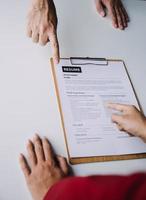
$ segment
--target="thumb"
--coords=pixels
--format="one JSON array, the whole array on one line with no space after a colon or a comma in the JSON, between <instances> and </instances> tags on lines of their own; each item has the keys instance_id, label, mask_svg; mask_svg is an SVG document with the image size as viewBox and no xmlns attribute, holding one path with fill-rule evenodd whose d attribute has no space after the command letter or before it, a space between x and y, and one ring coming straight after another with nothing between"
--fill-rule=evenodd
<instances>
[{"instance_id":1,"label":"thumb","mask_svg":"<svg viewBox=\"0 0 146 200\"><path fill-rule=\"evenodd\" d=\"M106 14L102 3L101 0L95 0L97 12L103 17L105 17Z\"/></svg>"}]
</instances>

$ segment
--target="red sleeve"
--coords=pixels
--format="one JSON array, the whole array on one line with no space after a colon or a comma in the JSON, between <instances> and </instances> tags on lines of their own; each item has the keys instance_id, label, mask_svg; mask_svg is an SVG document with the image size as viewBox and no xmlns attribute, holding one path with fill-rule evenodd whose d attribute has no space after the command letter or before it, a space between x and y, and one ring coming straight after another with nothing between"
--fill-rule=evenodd
<instances>
[{"instance_id":1,"label":"red sleeve","mask_svg":"<svg viewBox=\"0 0 146 200\"><path fill-rule=\"evenodd\" d=\"M79 177L73 177L67 178L59 182L52 187L48 192L44 200L98 200L108 200L106 199L115 200L146 200L146 174L134 174L136 175L126 176L101 176Z\"/></svg>"}]
</instances>

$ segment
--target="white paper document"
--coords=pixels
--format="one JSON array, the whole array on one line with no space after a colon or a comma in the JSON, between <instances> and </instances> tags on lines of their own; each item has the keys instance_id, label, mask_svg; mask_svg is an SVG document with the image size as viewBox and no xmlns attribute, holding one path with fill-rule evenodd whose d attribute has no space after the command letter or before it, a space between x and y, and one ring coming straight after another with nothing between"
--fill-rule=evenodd
<instances>
[{"instance_id":1,"label":"white paper document","mask_svg":"<svg viewBox=\"0 0 146 200\"><path fill-rule=\"evenodd\" d=\"M80 60L73 62L69 59L61 59L60 63L55 68L56 79L62 111L67 143L70 157L74 158L79 157L105 156L108 155L119 155L141 153L146 152L146 144L140 139L136 137L130 137L127 133L119 131L115 124L111 122L111 114L116 111L113 111L107 108L107 103L111 102L134 105L139 108L132 86L129 79L123 61L108 61L107 65L104 60L103 66L101 62L97 64L89 61L86 63Z\"/></svg>"}]
</instances>

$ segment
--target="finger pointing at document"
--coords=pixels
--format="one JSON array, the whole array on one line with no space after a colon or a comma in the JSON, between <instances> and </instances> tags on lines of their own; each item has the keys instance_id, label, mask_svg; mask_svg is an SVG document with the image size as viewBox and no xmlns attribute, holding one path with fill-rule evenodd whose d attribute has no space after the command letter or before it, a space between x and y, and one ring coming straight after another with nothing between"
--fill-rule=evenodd
<instances>
[{"instance_id":1,"label":"finger pointing at document","mask_svg":"<svg viewBox=\"0 0 146 200\"><path fill-rule=\"evenodd\" d=\"M49 41L51 46L54 62L57 64L59 61L60 56L59 53L59 45L57 35L57 16L55 6L53 0L32 0L30 8L28 15L27 33L28 37L32 38L32 41L41 45L46 45Z\"/></svg>"},{"instance_id":2,"label":"finger pointing at document","mask_svg":"<svg viewBox=\"0 0 146 200\"><path fill-rule=\"evenodd\" d=\"M107 104L108 108L121 112L121 114L113 114L112 117L112 121L118 125L119 130L123 130L135 136L141 137L146 143L146 118L136 107L131 105L118 104L112 103Z\"/></svg>"}]
</instances>

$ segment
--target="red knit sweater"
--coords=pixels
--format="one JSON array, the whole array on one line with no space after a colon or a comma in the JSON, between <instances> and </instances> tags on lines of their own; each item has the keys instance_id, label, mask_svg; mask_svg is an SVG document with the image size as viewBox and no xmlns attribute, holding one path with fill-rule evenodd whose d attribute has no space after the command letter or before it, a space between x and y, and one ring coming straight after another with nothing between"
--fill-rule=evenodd
<instances>
[{"instance_id":1,"label":"red knit sweater","mask_svg":"<svg viewBox=\"0 0 146 200\"><path fill-rule=\"evenodd\" d=\"M138 173L140 174L136 174L128 176L101 176L79 177L73 177L67 178L61 181L56 184L49 190L44 199L45 200L146 200L146 174Z\"/></svg>"}]
</instances>

